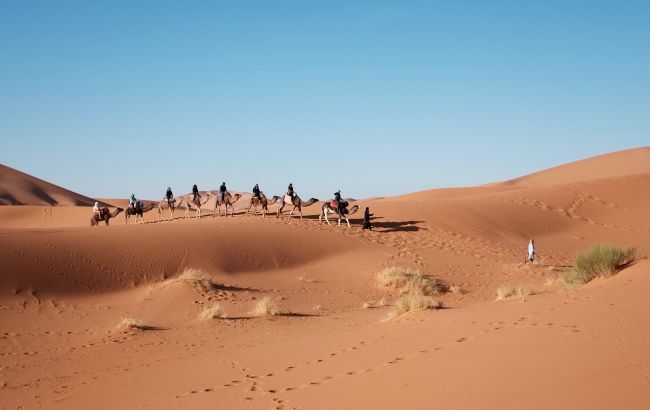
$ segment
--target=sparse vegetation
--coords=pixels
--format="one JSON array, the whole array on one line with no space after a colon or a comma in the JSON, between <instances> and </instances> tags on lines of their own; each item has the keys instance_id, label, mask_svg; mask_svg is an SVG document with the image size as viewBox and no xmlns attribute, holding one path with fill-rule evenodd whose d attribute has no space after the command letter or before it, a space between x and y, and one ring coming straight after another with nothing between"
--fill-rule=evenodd
<instances>
[{"instance_id":1,"label":"sparse vegetation","mask_svg":"<svg viewBox=\"0 0 650 410\"><path fill-rule=\"evenodd\" d=\"M385 287L399 288L401 293L409 293L414 290L418 290L425 295L437 295L442 293L442 288L434 279L415 270L411 270L401 267L391 267L381 270L377 275L377 280L379 284Z\"/></svg>"},{"instance_id":2,"label":"sparse vegetation","mask_svg":"<svg viewBox=\"0 0 650 410\"><path fill-rule=\"evenodd\" d=\"M385 320L390 320L396 317L409 312L418 311L429 309L441 309L444 304L440 301L434 301L432 297L425 294L420 290L416 289L413 289L408 292L403 293L397 298L389 311Z\"/></svg>"},{"instance_id":3,"label":"sparse vegetation","mask_svg":"<svg viewBox=\"0 0 650 410\"><path fill-rule=\"evenodd\" d=\"M277 315L279 312L279 303L275 300L268 297L264 297L263 299L259 300L256 304L254 308L250 313L258 317L268 317Z\"/></svg>"},{"instance_id":4,"label":"sparse vegetation","mask_svg":"<svg viewBox=\"0 0 650 410\"><path fill-rule=\"evenodd\" d=\"M523 298L534 295L537 293L535 289L532 285L520 285L516 286L510 285L504 285L496 289L496 299L501 300L505 299L509 297L516 297Z\"/></svg>"},{"instance_id":5,"label":"sparse vegetation","mask_svg":"<svg viewBox=\"0 0 650 410\"><path fill-rule=\"evenodd\" d=\"M312 283L316 283L319 281L315 280L317 279L311 278L305 275L302 275L296 278L300 281Z\"/></svg>"},{"instance_id":6,"label":"sparse vegetation","mask_svg":"<svg viewBox=\"0 0 650 410\"><path fill-rule=\"evenodd\" d=\"M177 280L191 283L201 287L202 289L207 290L212 288L216 286L216 284L210 275L200 269L188 267L178 276Z\"/></svg>"},{"instance_id":7,"label":"sparse vegetation","mask_svg":"<svg viewBox=\"0 0 650 410\"><path fill-rule=\"evenodd\" d=\"M220 304L216 303L211 307L204 309L200 314L201 317L205 319L223 319L227 318L227 316L223 308Z\"/></svg>"},{"instance_id":8,"label":"sparse vegetation","mask_svg":"<svg viewBox=\"0 0 650 410\"><path fill-rule=\"evenodd\" d=\"M368 309L373 307L372 302L365 302L362 306L363 309Z\"/></svg>"},{"instance_id":9,"label":"sparse vegetation","mask_svg":"<svg viewBox=\"0 0 650 410\"><path fill-rule=\"evenodd\" d=\"M629 246L625 247L603 244L598 244L586 251L576 255L573 268L562 275L562 280L569 285L579 285L584 284L600 276L607 277L613 275L630 263L634 261L637 255L637 248Z\"/></svg>"},{"instance_id":10,"label":"sparse vegetation","mask_svg":"<svg viewBox=\"0 0 650 410\"><path fill-rule=\"evenodd\" d=\"M133 318L127 317L123 317L119 325L119 327L123 328L141 330L153 330L157 329L156 327L152 326L146 325L137 320Z\"/></svg>"},{"instance_id":11,"label":"sparse vegetation","mask_svg":"<svg viewBox=\"0 0 650 410\"><path fill-rule=\"evenodd\" d=\"M454 294L463 294L463 291L460 286L456 285L453 285L449 286L449 291Z\"/></svg>"}]
</instances>

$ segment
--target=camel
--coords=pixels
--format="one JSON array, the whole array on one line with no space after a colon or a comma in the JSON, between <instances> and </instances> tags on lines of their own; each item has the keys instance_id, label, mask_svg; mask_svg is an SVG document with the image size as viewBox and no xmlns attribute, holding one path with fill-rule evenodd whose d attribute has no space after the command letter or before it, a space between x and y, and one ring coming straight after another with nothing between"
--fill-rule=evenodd
<instances>
[{"instance_id":1,"label":"camel","mask_svg":"<svg viewBox=\"0 0 650 410\"><path fill-rule=\"evenodd\" d=\"M90 226L98 226L100 221L104 221L108 227L110 219L116 217L119 213L123 211L123 208L118 208L112 213L110 213L108 208L102 207L100 210L100 215L95 214L91 217L90 222Z\"/></svg>"},{"instance_id":2,"label":"camel","mask_svg":"<svg viewBox=\"0 0 650 410\"><path fill-rule=\"evenodd\" d=\"M128 207L125 211L125 223L128 224L128 221L131 215L135 215L137 224L138 216L141 220L141 223L144 223L144 213L148 212L156 207L156 203L150 203L144 207L143 201L137 201L135 208Z\"/></svg>"},{"instance_id":3,"label":"camel","mask_svg":"<svg viewBox=\"0 0 650 410\"><path fill-rule=\"evenodd\" d=\"M284 195L281 205L277 212L277 217L279 218L285 206L288 205L293 206L288 216L289 220L292 216L293 212L297 209L299 213L301 219L303 218L302 211L302 207L306 207L312 205L319 200L315 198L311 198L307 201L303 202L297 194L294 194L293 198L288 195Z\"/></svg>"},{"instance_id":4,"label":"camel","mask_svg":"<svg viewBox=\"0 0 650 410\"><path fill-rule=\"evenodd\" d=\"M159 223L161 220L162 214L164 210L165 209L169 209L170 215L168 219L169 222L173 217L175 208L180 207L185 197L180 196L180 201L176 202L174 201L170 204L167 199L168 198L164 198L159 202L158 206L159 216Z\"/></svg>"},{"instance_id":5,"label":"camel","mask_svg":"<svg viewBox=\"0 0 650 410\"><path fill-rule=\"evenodd\" d=\"M360 206L355 205L348 211L347 207L349 203L345 202L342 203L343 212L339 212L339 210L335 201L329 201L331 202L326 202L322 205L321 212L319 216L319 222L324 218L328 225L330 224L327 216L329 212L338 216L338 225L341 226L341 219L345 219L349 228L351 226L349 221L348 216L353 214L357 212Z\"/></svg>"},{"instance_id":6,"label":"camel","mask_svg":"<svg viewBox=\"0 0 650 410\"><path fill-rule=\"evenodd\" d=\"M213 212L213 218L216 210L220 215L221 204L225 205L225 216L227 217L228 206L232 207L231 208L231 217L233 216L234 210L234 204L241 198L241 194L237 193L234 196L227 192L223 200L221 200L221 194L217 195L217 198L215 204L215 208Z\"/></svg>"},{"instance_id":7,"label":"camel","mask_svg":"<svg viewBox=\"0 0 650 410\"><path fill-rule=\"evenodd\" d=\"M247 211L248 214L253 206L254 215L257 215L257 207L261 205L261 210L263 219L268 211L268 205L272 205L281 198L278 196L273 196L270 201L266 197L263 193L260 193L260 198L254 197L256 196L251 197L250 204Z\"/></svg>"},{"instance_id":8,"label":"camel","mask_svg":"<svg viewBox=\"0 0 650 410\"><path fill-rule=\"evenodd\" d=\"M201 202L201 197L195 196L195 198L193 194L190 194L185 197L187 205L185 209L185 219L189 218L189 212L192 207L196 207L196 218L201 218L201 207L207 203L210 200L211 196L208 192L202 196L202 198L205 200Z\"/></svg>"}]
</instances>

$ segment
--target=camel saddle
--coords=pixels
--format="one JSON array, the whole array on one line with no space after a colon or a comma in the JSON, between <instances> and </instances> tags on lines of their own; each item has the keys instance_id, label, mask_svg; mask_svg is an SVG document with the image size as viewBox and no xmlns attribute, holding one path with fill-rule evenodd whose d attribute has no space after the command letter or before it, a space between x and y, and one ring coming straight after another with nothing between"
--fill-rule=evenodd
<instances>
[{"instance_id":1,"label":"camel saddle","mask_svg":"<svg viewBox=\"0 0 650 410\"><path fill-rule=\"evenodd\" d=\"M284 196L284 203L288 205L293 205L292 197L288 194ZM295 193L294 194L295 196Z\"/></svg>"},{"instance_id":2,"label":"camel saddle","mask_svg":"<svg viewBox=\"0 0 650 410\"><path fill-rule=\"evenodd\" d=\"M331 208L336 209L338 208L338 204L337 204L336 200L332 199L334 200L331 200L330 205Z\"/></svg>"}]
</instances>

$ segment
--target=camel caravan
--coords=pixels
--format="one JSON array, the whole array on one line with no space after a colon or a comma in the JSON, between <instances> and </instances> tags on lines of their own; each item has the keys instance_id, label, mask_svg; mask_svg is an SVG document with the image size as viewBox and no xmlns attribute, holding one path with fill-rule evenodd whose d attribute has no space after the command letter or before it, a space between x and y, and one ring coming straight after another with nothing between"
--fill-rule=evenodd
<instances>
[{"instance_id":1,"label":"camel caravan","mask_svg":"<svg viewBox=\"0 0 650 410\"><path fill-rule=\"evenodd\" d=\"M100 208L96 202L91 221L91 226L97 226L102 220L108 225L110 220L123 211L125 215L125 225L133 215L136 222L144 223L145 214L154 209L158 209L158 222L173 220L175 210L184 207L184 219L191 218L190 212L194 211L193 219L201 219L202 211L210 201L214 200L212 211L212 217L223 215L220 209L224 209L224 216L234 216L236 203L242 198L242 194L238 193L230 194L224 181L217 194L210 192L199 192L197 185L193 186L191 194L174 197L172 190L168 187L164 198L157 202L146 203L136 199L133 193L129 200L129 205L126 209L118 208L112 213L105 207ZM286 194L269 198L264 194L256 183L253 189L245 214L250 215L252 210L254 217L261 213L263 219L270 213L269 206L277 204L276 218L283 216L288 209L287 219L290 220L296 212L299 218L303 219L302 209L318 202L318 198L313 198L303 201L298 194L294 192L293 185L289 184ZM331 224L328 215L334 215L338 220L338 226L344 219L348 227L351 227L349 216L356 213L360 208L357 204L348 209L349 203L341 198L340 191L334 193L334 199L323 203L319 217L319 222L325 221L328 225ZM168 213L168 217L164 218L165 213Z\"/></svg>"}]
</instances>

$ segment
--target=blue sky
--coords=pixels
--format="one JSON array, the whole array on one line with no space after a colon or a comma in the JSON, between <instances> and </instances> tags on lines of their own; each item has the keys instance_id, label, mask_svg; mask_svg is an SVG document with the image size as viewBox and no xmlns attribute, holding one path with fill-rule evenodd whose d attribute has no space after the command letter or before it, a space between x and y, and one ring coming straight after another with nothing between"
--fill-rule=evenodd
<instances>
[{"instance_id":1,"label":"blue sky","mask_svg":"<svg viewBox=\"0 0 650 410\"><path fill-rule=\"evenodd\" d=\"M133 193L142 198L160 198L169 184L179 194L197 183L201 189L217 188L222 179L236 189L249 189L257 181L268 194L281 193L291 181L302 196L326 197L336 190L355 197L395 194L430 188L479 184L513 177L583 157L648 144L650 134L650 3L629 1L393 1L292 1L109 1L0 1L0 162L89 196L120 197Z\"/></svg>"}]
</instances>

